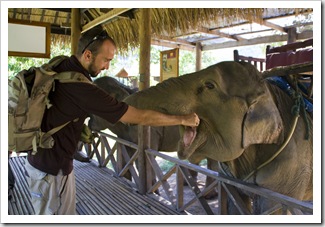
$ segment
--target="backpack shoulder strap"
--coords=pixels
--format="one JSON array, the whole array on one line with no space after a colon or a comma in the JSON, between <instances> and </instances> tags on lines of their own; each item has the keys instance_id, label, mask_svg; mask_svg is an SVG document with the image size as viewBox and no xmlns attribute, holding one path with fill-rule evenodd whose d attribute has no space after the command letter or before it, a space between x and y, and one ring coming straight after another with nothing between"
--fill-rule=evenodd
<instances>
[{"instance_id":1,"label":"backpack shoulder strap","mask_svg":"<svg viewBox=\"0 0 325 227\"><path fill-rule=\"evenodd\" d=\"M92 84L92 81L91 81L81 73L72 71L68 71L66 72L62 72L55 75L54 78L55 79L59 80L59 82L64 83L70 83L79 82Z\"/></svg>"},{"instance_id":2,"label":"backpack shoulder strap","mask_svg":"<svg viewBox=\"0 0 325 227\"><path fill-rule=\"evenodd\" d=\"M52 69L59 65L62 61L68 58L69 57L61 55L53 58L47 63L46 63L39 67L40 71L44 74L46 74L50 76L53 76L58 73L56 72Z\"/></svg>"},{"instance_id":3,"label":"backpack shoulder strap","mask_svg":"<svg viewBox=\"0 0 325 227\"><path fill-rule=\"evenodd\" d=\"M62 55L52 58L48 63L42 65L40 68L40 69L42 72L51 76L55 79L62 83L71 83L75 82L92 83L90 80L81 73L72 71L70 71L58 73L52 70L54 68L60 64L63 61L69 58L69 57Z\"/></svg>"},{"instance_id":4,"label":"backpack shoulder strap","mask_svg":"<svg viewBox=\"0 0 325 227\"><path fill-rule=\"evenodd\" d=\"M58 56L57 56L51 59L48 63L52 68L54 68L59 65L62 61L67 59L69 58L68 56L60 55Z\"/></svg>"}]
</instances>

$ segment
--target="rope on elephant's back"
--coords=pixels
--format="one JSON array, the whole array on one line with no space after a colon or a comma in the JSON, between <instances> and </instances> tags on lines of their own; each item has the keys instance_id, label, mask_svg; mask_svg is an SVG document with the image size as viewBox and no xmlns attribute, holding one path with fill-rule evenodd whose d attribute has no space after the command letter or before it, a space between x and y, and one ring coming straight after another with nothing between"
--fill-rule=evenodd
<instances>
[{"instance_id":1,"label":"rope on elephant's back","mask_svg":"<svg viewBox=\"0 0 325 227\"><path fill-rule=\"evenodd\" d=\"M306 135L306 139L309 139L310 124L306 112L305 103L302 95L298 88L297 82L296 78L294 83L295 89L292 90L291 96L294 100L295 104L292 106L291 111L294 116L295 116L293 124L290 131L289 135L286 140L275 154L268 160L264 163L259 166L243 179L245 181L249 179L252 175L265 166L274 160L283 150L289 142L294 132L297 125L298 119L300 115L300 110L302 110L303 117L304 121L306 124L306 131L307 131ZM255 178L254 181L255 183Z\"/></svg>"},{"instance_id":2,"label":"rope on elephant's back","mask_svg":"<svg viewBox=\"0 0 325 227\"><path fill-rule=\"evenodd\" d=\"M289 135L286 140L275 154L268 160L259 166L254 170L247 176L242 180L245 181L247 180L255 173L260 169L262 168L274 160L283 150L289 142L290 141L292 136L294 132L298 121L299 116L298 114L295 118L289 134Z\"/></svg>"}]
</instances>

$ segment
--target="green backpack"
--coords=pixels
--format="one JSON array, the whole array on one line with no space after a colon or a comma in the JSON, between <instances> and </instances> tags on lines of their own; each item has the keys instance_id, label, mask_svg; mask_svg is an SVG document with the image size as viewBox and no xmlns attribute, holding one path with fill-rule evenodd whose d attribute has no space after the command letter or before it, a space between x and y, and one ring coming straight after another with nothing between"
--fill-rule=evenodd
<instances>
[{"instance_id":1,"label":"green backpack","mask_svg":"<svg viewBox=\"0 0 325 227\"><path fill-rule=\"evenodd\" d=\"M32 67L28 70L23 70L10 80L8 91L9 95L8 100L8 133L9 151L21 152L33 150L32 154L36 153L38 147L43 148L50 148L54 146L54 141L52 135L67 125L70 121L65 123L46 132L42 132L40 128L45 108L50 108L51 106L48 97L50 91L55 89L54 85L55 80L57 80L61 83L73 83L77 82L86 83L92 83L83 74L76 72L66 72L58 73L52 70L68 57L64 56L59 56L50 60L50 62L39 67ZM78 122L78 118L73 120Z\"/></svg>"}]
</instances>

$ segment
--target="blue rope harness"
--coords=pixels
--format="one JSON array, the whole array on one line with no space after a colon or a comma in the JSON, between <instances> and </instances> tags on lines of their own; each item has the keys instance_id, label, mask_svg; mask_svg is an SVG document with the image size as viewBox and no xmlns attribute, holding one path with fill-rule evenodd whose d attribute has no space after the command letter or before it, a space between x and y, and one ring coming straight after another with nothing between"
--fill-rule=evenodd
<instances>
[{"instance_id":1,"label":"blue rope harness","mask_svg":"<svg viewBox=\"0 0 325 227\"><path fill-rule=\"evenodd\" d=\"M295 90L292 88L284 77L276 76L272 77L267 78L268 81L273 84L277 86L287 93L291 98L295 97ZM312 113L313 111L313 105L310 101L303 97L302 96L303 100L304 104L305 104L305 108L307 112Z\"/></svg>"},{"instance_id":2,"label":"blue rope harness","mask_svg":"<svg viewBox=\"0 0 325 227\"><path fill-rule=\"evenodd\" d=\"M285 78L278 76L274 76L276 77L271 77L267 78L268 81L273 84L277 86L281 89L285 91L295 102L295 104L292 108L291 111L294 116L298 116L300 113L301 107L302 109L302 115L306 124L306 134L305 139L307 140L309 139L310 123L307 116L306 111L310 113L314 112L313 111L313 104L308 100L302 96L300 91L296 91L291 87ZM298 87L296 82L296 89L298 90Z\"/></svg>"}]
</instances>

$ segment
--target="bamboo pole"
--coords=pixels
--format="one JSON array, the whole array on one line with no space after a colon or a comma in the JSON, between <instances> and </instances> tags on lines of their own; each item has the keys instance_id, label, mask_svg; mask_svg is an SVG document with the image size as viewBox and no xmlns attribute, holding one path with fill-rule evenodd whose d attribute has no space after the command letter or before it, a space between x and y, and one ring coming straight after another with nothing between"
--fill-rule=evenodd
<instances>
[{"instance_id":1,"label":"bamboo pole","mask_svg":"<svg viewBox=\"0 0 325 227\"><path fill-rule=\"evenodd\" d=\"M200 42L197 42L196 45L196 71L197 71L201 70L202 66L201 67L202 57L202 46Z\"/></svg>"},{"instance_id":2,"label":"bamboo pole","mask_svg":"<svg viewBox=\"0 0 325 227\"><path fill-rule=\"evenodd\" d=\"M80 9L76 8L72 8L71 11L72 12L71 15L71 55L76 54L78 46L78 41L81 34L80 16Z\"/></svg>"},{"instance_id":3,"label":"bamboo pole","mask_svg":"<svg viewBox=\"0 0 325 227\"><path fill-rule=\"evenodd\" d=\"M145 8L140 10L140 21L139 25L140 25L139 31L140 51L140 59L139 72L140 76L139 91L149 87L150 79L150 56L151 34L151 12L150 8ZM148 147L149 143L149 137L150 135L148 126L139 126L139 132L138 137L139 145L138 143L139 149L139 159L138 157L139 165L139 176L140 180L139 191L140 194L145 194L147 189L146 161L144 149Z\"/></svg>"}]
</instances>

